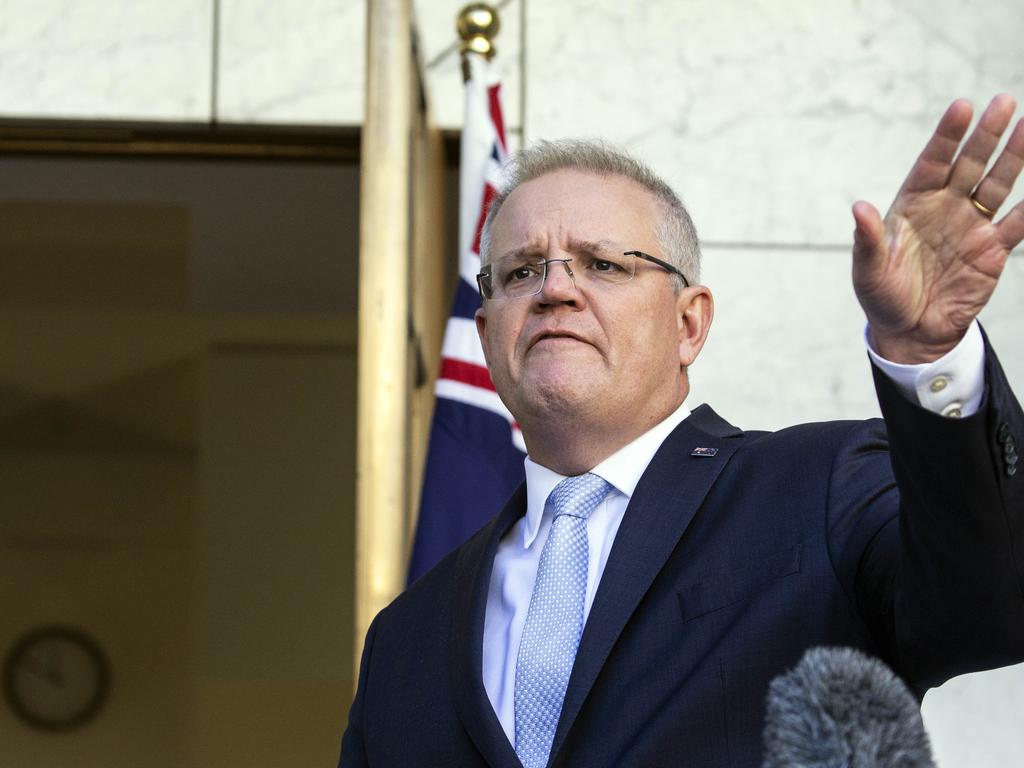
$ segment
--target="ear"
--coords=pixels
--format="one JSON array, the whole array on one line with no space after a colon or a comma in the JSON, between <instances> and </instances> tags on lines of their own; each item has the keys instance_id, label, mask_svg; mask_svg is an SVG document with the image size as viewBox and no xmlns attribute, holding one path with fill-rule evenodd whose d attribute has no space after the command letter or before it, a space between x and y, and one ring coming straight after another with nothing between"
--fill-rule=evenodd
<instances>
[{"instance_id":1,"label":"ear","mask_svg":"<svg viewBox=\"0 0 1024 768\"><path fill-rule=\"evenodd\" d=\"M474 317L478 335L484 355L485 361L489 365L489 357L488 342L486 334L486 312L483 305L476 310Z\"/></svg>"},{"instance_id":2,"label":"ear","mask_svg":"<svg viewBox=\"0 0 1024 768\"><path fill-rule=\"evenodd\" d=\"M702 285L696 285L681 290L677 299L677 317L680 366L684 370L696 360L706 340L713 319L714 309L713 297L709 289Z\"/></svg>"}]
</instances>

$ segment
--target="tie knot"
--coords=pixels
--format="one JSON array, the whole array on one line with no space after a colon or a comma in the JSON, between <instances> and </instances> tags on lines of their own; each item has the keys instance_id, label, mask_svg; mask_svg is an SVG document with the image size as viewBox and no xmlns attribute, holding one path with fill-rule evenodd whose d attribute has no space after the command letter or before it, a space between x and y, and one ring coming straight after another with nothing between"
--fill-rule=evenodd
<instances>
[{"instance_id":1,"label":"tie knot","mask_svg":"<svg viewBox=\"0 0 1024 768\"><path fill-rule=\"evenodd\" d=\"M611 486L607 481L595 474L589 473L579 476L569 477L561 481L551 492L549 500L553 508L555 517L566 515L580 518L586 520L607 494Z\"/></svg>"}]
</instances>

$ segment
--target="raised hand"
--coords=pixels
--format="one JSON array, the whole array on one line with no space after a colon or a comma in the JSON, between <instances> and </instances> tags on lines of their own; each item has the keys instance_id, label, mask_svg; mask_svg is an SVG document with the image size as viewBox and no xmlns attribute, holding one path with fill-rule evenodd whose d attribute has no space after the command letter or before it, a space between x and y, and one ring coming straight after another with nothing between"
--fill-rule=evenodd
<instances>
[{"instance_id":1,"label":"raised hand","mask_svg":"<svg viewBox=\"0 0 1024 768\"><path fill-rule=\"evenodd\" d=\"M986 175L985 169L1014 113L1015 99L1004 94L993 99L957 155L971 121L972 107L965 99L950 105L904 182L884 220L874 206L861 200L852 207L856 224L853 265L853 285L868 320L872 345L879 354L896 363L932 362L954 347L991 296L1011 250L1024 239L1024 200L998 220L994 220L1024 165L1024 118L1017 123L1005 147Z\"/></svg>"}]
</instances>

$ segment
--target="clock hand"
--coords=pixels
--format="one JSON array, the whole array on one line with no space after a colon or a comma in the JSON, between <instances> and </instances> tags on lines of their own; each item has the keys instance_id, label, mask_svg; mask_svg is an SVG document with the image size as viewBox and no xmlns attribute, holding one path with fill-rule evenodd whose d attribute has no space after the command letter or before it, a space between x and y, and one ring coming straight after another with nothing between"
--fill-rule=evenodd
<instances>
[{"instance_id":1,"label":"clock hand","mask_svg":"<svg viewBox=\"0 0 1024 768\"><path fill-rule=\"evenodd\" d=\"M51 646L47 651L46 660L47 678L51 684L60 688L64 688L64 678L60 655L60 649L55 646Z\"/></svg>"},{"instance_id":2,"label":"clock hand","mask_svg":"<svg viewBox=\"0 0 1024 768\"><path fill-rule=\"evenodd\" d=\"M55 645L51 650L50 655L50 667L52 675L51 681L58 687L63 688L65 682L64 667L61 661L61 648Z\"/></svg>"},{"instance_id":3,"label":"clock hand","mask_svg":"<svg viewBox=\"0 0 1024 768\"><path fill-rule=\"evenodd\" d=\"M54 685L60 685L62 681L59 668L55 665L51 653L46 653L46 659L40 659L36 654L26 654L21 663L22 669L34 676Z\"/></svg>"}]
</instances>

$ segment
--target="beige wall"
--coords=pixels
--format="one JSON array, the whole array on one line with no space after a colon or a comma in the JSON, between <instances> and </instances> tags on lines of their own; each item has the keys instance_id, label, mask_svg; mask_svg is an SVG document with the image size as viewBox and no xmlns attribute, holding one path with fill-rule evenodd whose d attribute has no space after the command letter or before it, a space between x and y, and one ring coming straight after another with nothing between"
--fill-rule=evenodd
<instances>
[{"instance_id":1,"label":"beige wall","mask_svg":"<svg viewBox=\"0 0 1024 768\"><path fill-rule=\"evenodd\" d=\"M355 412L355 355L329 348L322 350L216 350L206 359L195 575L197 603L195 685L190 735L194 738L191 766L256 766L331 765L337 758L341 729L353 685L351 669Z\"/></svg>"},{"instance_id":2,"label":"beige wall","mask_svg":"<svg viewBox=\"0 0 1024 768\"><path fill-rule=\"evenodd\" d=\"M200 363L201 412L197 452L137 440L128 447L108 430L99 442L94 424L65 415L64 436L52 450L39 450L40 428L35 422L7 427L0 452L0 507L3 511L3 536L0 542L0 648L9 648L20 633L43 623L78 625L100 641L114 673L109 701L92 724L66 734L40 733L21 724L6 706L0 707L0 764L12 768L45 768L61 766L201 768L331 764L335 760L351 689L351 628L355 357L350 348L334 346L211 350Z\"/></svg>"},{"instance_id":3,"label":"beige wall","mask_svg":"<svg viewBox=\"0 0 1024 768\"><path fill-rule=\"evenodd\" d=\"M0 555L0 643L6 650L26 628L55 622L80 626L99 641L112 665L112 689L108 705L93 725L74 732L54 735L27 729L6 706L0 708L0 763L11 768L44 768L71 765L93 768L122 765L185 766L184 738L188 728L188 680L191 664L189 633L194 607L190 561L194 523L193 496L194 464L190 456L159 451L130 453L14 451L9 448L0 453L0 506L4 511L4 537Z\"/></svg>"},{"instance_id":4,"label":"beige wall","mask_svg":"<svg viewBox=\"0 0 1024 768\"><path fill-rule=\"evenodd\" d=\"M113 676L109 702L92 722L73 732L54 734L32 730L0 701L0 767L55 768L59 766L204 768L334 764L351 692L354 492L356 169L338 165L0 158L0 164L0 343L0 657L24 632L46 623L72 624L94 636L109 658Z\"/></svg>"}]
</instances>

